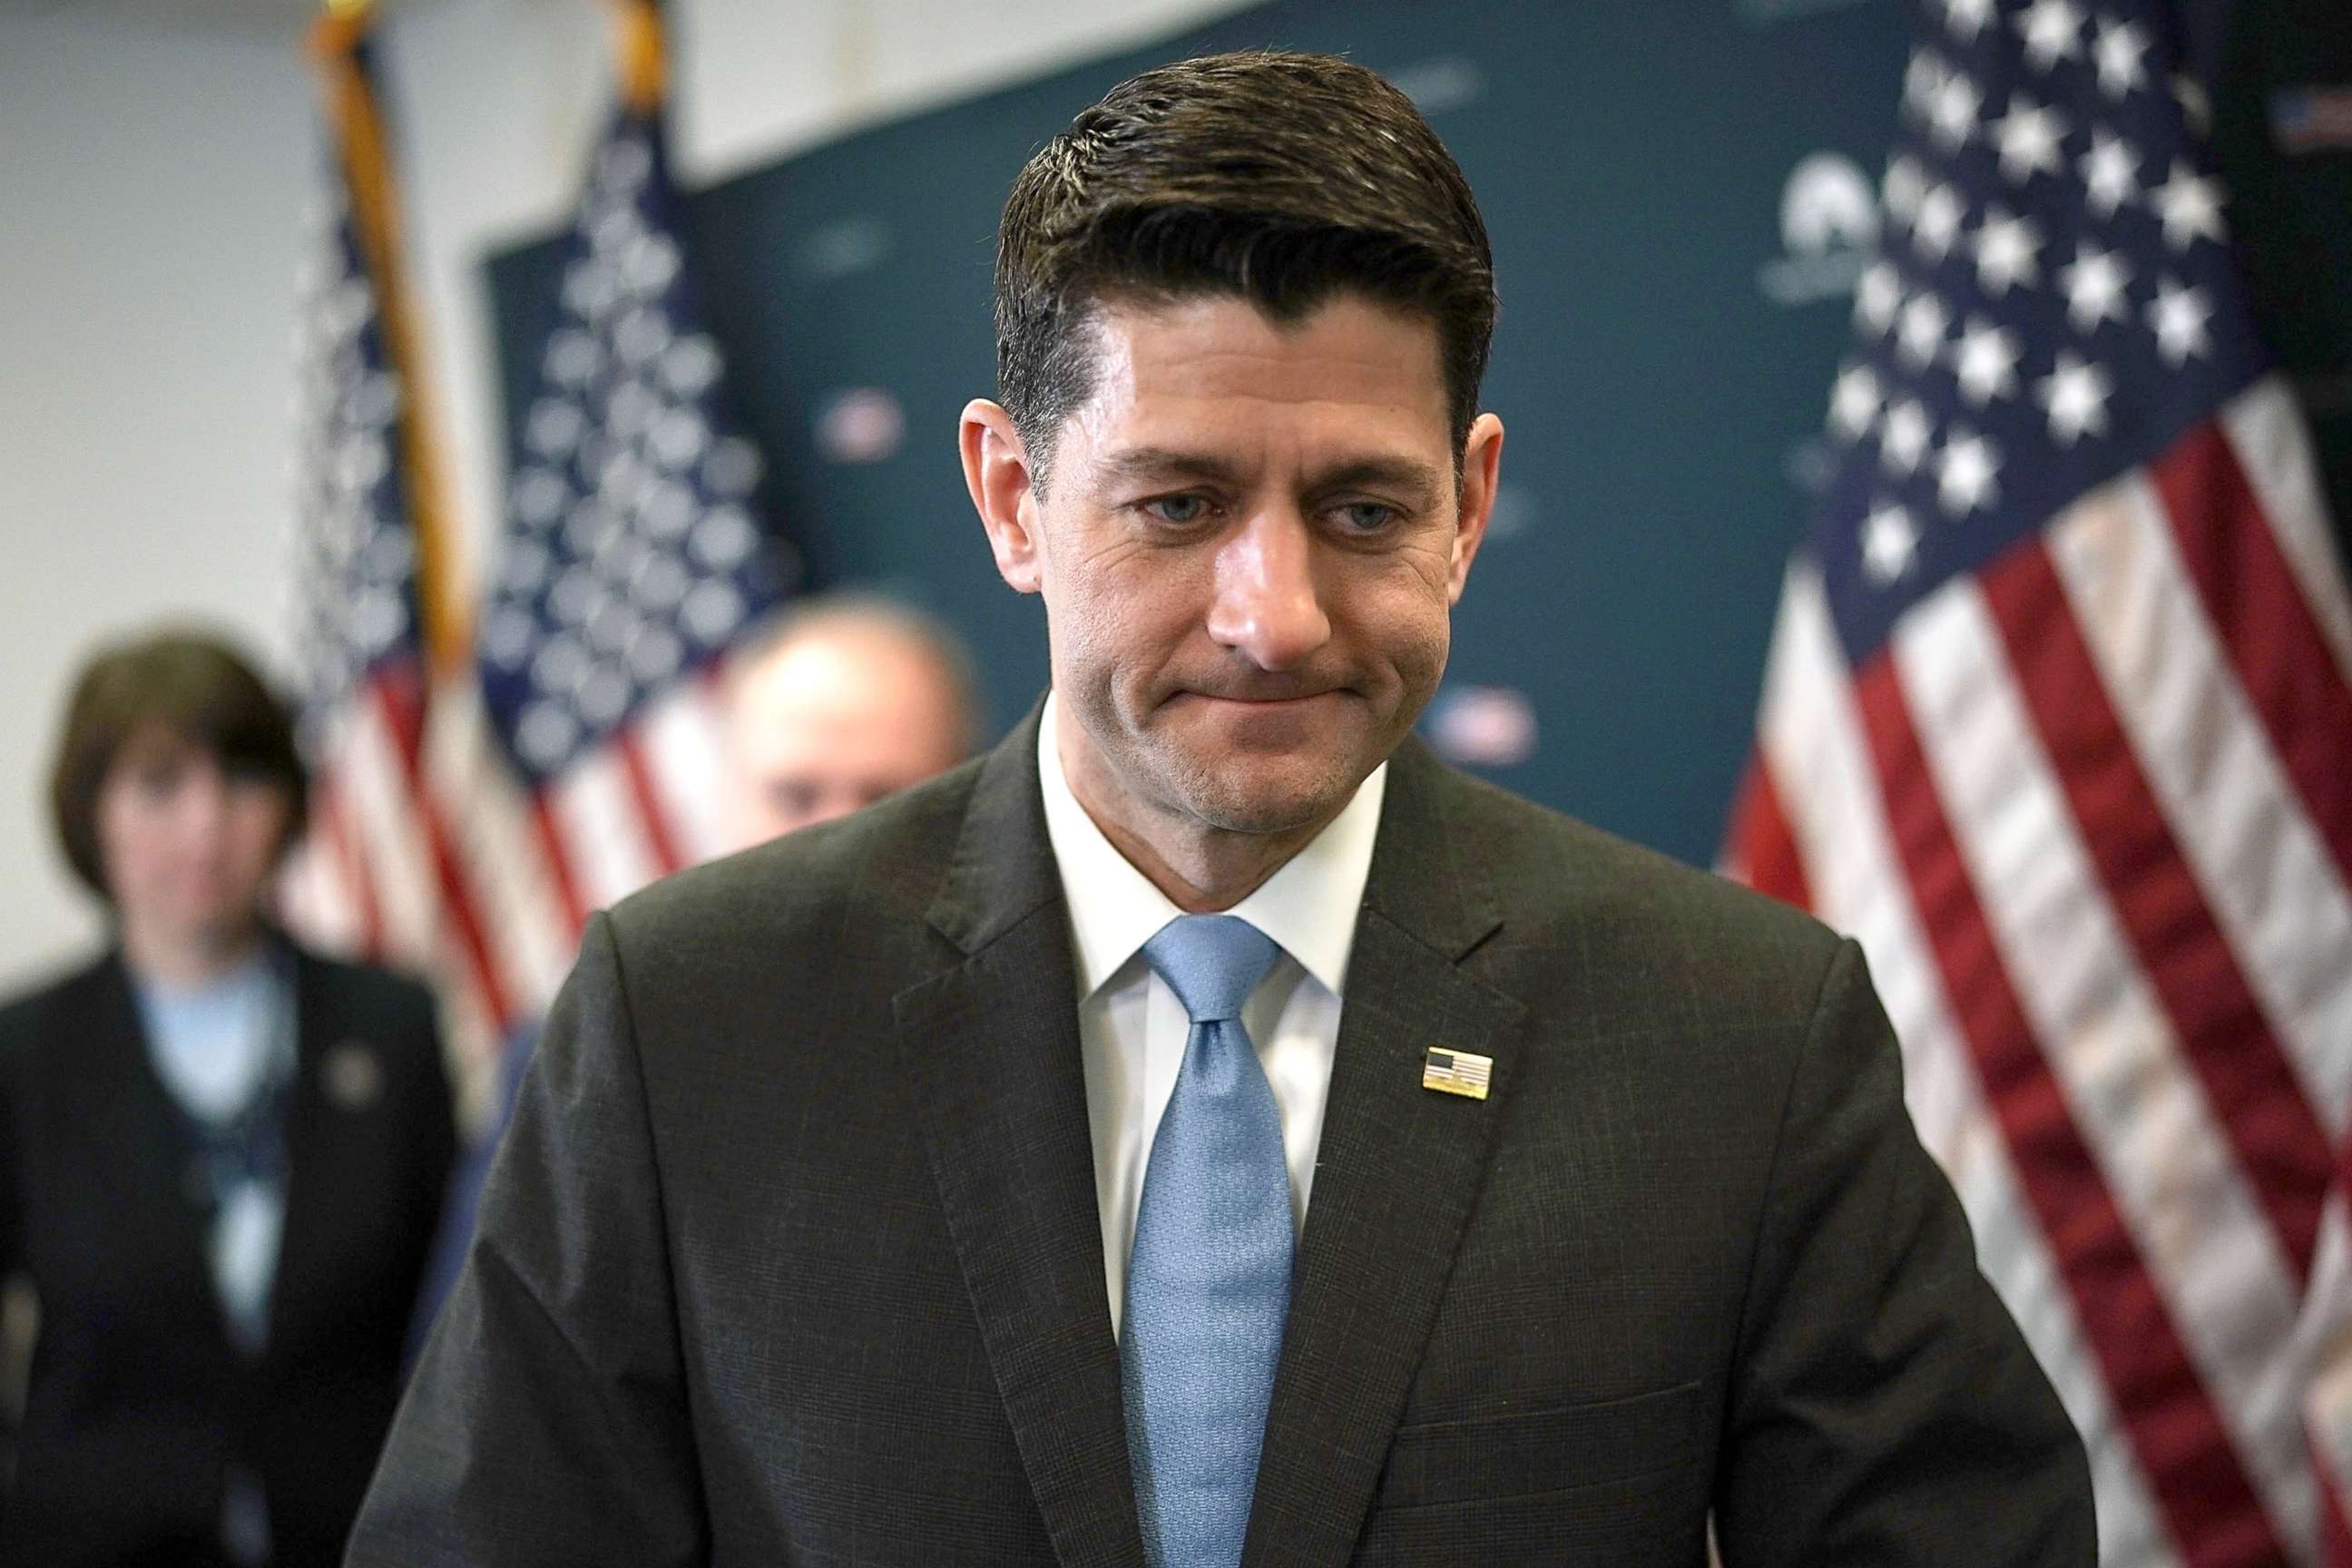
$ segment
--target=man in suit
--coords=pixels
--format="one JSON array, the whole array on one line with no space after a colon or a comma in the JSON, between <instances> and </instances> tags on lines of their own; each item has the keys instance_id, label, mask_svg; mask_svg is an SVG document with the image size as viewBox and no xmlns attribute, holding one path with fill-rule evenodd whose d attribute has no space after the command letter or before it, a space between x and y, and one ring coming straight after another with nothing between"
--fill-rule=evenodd
<instances>
[{"instance_id":1,"label":"man in suit","mask_svg":"<svg viewBox=\"0 0 2352 1568\"><path fill-rule=\"evenodd\" d=\"M965 410L962 461L1000 574L1046 604L1053 690L992 754L868 812L659 885L592 924L486 1198L481 1238L421 1367L353 1542L353 1564L760 1562L992 1564L1702 1563L1711 1523L1729 1563L2089 1564L2095 1552L2085 1461L2065 1415L1975 1265L1965 1220L1903 1113L1896 1051L1855 949L1797 914L1453 773L1412 739L1493 502L1503 427L1475 401L1495 310L1486 237L1462 174L1405 98L1367 70L1328 58L1244 54L1164 67L1121 86L1036 154L1006 205L996 282L1001 398Z\"/></svg>"}]
</instances>

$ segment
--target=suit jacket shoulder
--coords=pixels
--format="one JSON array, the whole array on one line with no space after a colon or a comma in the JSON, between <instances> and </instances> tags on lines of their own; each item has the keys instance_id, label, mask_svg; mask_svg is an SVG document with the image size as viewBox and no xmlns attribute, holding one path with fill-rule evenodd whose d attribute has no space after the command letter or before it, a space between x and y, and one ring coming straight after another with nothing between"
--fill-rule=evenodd
<instances>
[{"instance_id":1,"label":"suit jacket shoulder","mask_svg":"<svg viewBox=\"0 0 2352 1568\"><path fill-rule=\"evenodd\" d=\"M742 973L748 961L761 973L803 961L829 971L849 958L846 938L919 926L943 874L955 856L968 802L985 759L981 759L847 818L815 826L667 878L617 903L608 913L629 986L654 977L645 959L653 959L680 985Z\"/></svg>"},{"instance_id":2,"label":"suit jacket shoulder","mask_svg":"<svg viewBox=\"0 0 2352 1568\"><path fill-rule=\"evenodd\" d=\"M433 994L423 982L404 972L377 964L343 959L293 946L297 972L310 974L327 994L357 1013L407 1022L430 1021L436 1007Z\"/></svg>"},{"instance_id":3,"label":"suit jacket shoulder","mask_svg":"<svg viewBox=\"0 0 2352 1568\"><path fill-rule=\"evenodd\" d=\"M55 972L0 1003L0 1071L15 1070L20 1059L55 1046L72 1027L80 1026L105 1005L108 988L122 983L120 962L110 951Z\"/></svg>"},{"instance_id":4,"label":"suit jacket shoulder","mask_svg":"<svg viewBox=\"0 0 2352 1568\"><path fill-rule=\"evenodd\" d=\"M1807 913L1452 769L1411 742L1391 764L1391 801L1380 854L1410 868L1444 861L1444 876L1376 874L1366 899L1406 921L1415 888L1433 882L1465 888L1464 901L1490 900L1491 908L1473 911L1473 923L1493 927L1473 955L1472 967L1496 987L1528 1002L1570 985L1615 1027L1685 1028L1724 1016L1800 1024L1811 1015L1842 940Z\"/></svg>"}]
</instances>

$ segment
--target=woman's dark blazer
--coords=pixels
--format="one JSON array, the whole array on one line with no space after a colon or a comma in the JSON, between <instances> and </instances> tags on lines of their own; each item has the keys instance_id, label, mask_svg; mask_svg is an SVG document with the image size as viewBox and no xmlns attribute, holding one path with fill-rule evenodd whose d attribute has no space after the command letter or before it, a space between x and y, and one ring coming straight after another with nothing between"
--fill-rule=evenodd
<instances>
[{"instance_id":1,"label":"woman's dark blazer","mask_svg":"<svg viewBox=\"0 0 2352 1568\"><path fill-rule=\"evenodd\" d=\"M120 953L0 1006L0 1272L30 1279L39 1316L12 1479L0 1505L0 1562L55 1564L205 1563L217 1554L225 1472L235 1460L262 1479L278 1568L337 1562L400 1394L404 1342L454 1152L452 1102L431 1001L425 989L391 973L294 952L299 1074L289 1103L287 1209L264 1351L248 1358L230 1340L209 1271L205 1191L177 1107L153 1068Z\"/></svg>"}]
</instances>

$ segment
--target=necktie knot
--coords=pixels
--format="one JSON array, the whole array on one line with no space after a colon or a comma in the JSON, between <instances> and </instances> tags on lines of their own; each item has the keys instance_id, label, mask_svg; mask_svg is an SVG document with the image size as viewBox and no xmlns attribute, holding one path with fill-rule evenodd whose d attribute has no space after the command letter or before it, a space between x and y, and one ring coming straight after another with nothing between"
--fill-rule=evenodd
<instances>
[{"instance_id":1,"label":"necktie knot","mask_svg":"<svg viewBox=\"0 0 2352 1568\"><path fill-rule=\"evenodd\" d=\"M1143 945L1145 960L1181 1002L1192 1025L1240 1019L1244 1005L1272 966L1280 950L1276 942L1247 921L1231 915L1181 916L1166 924Z\"/></svg>"}]
</instances>

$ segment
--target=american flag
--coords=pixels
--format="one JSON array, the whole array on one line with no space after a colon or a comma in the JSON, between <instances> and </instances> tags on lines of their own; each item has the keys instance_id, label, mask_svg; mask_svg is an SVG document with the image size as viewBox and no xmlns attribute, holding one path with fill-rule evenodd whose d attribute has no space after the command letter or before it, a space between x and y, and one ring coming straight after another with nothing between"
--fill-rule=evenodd
<instances>
[{"instance_id":1,"label":"american flag","mask_svg":"<svg viewBox=\"0 0 2352 1568\"><path fill-rule=\"evenodd\" d=\"M2344 1536L2339 1493L2352 1454L2352 1367L2325 1364L2352 1355L2341 1168L2352 1090L2352 619L2298 411L2260 350L2200 139L2205 105L2179 68L2172 19L2131 0L1927 0L1903 87L1903 121L1884 176L1882 253L1857 287L1855 342L1830 399L1835 477L1785 577L1750 771L1726 847L1729 869L1861 938L1903 1043L1912 1113L1972 1215L1982 1258L2088 1442L2107 1564L2311 1564Z\"/></svg>"},{"instance_id":2,"label":"american flag","mask_svg":"<svg viewBox=\"0 0 2352 1568\"><path fill-rule=\"evenodd\" d=\"M480 627L479 667L485 711L526 787L528 816L551 876L553 920L569 943L587 913L656 877L726 848L724 752L714 671L732 641L781 598L793 567L789 551L771 541L752 510L761 462L725 413L722 356L704 328L681 247L661 127L659 24L649 5L623 5L623 99L595 154L563 257L560 317L548 338L513 465L502 548Z\"/></svg>"},{"instance_id":3,"label":"american flag","mask_svg":"<svg viewBox=\"0 0 2352 1568\"><path fill-rule=\"evenodd\" d=\"M314 252L302 268L297 405L295 646L308 681L301 706L302 732L314 775L312 827L289 868L285 901L289 921L310 939L436 975L461 1058L480 1056L507 1030L518 997L467 881L467 815L435 784L428 740L436 672L461 659L463 626L452 582L455 567L417 389L422 384L402 285L399 235L366 6L348 5L319 23L312 40L329 105L331 165L314 220Z\"/></svg>"}]
</instances>

